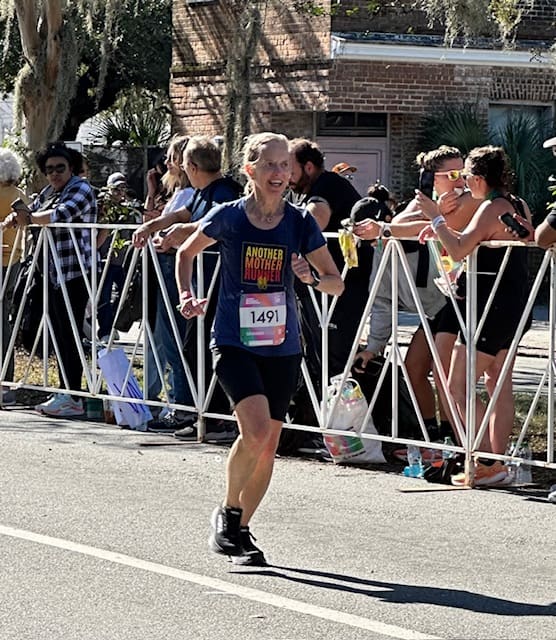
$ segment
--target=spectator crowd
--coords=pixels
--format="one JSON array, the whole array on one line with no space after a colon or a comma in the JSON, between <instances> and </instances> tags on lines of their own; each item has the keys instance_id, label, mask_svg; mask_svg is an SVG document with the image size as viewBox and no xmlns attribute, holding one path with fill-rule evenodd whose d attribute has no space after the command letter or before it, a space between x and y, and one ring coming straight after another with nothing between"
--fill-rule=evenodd
<instances>
[{"instance_id":1,"label":"spectator crowd","mask_svg":"<svg viewBox=\"0 0 556 640\"><path fill-rule=\"evenodd\" d=\"M324 152L312 140L268 136L251 156L244 156L243 178L226 175L222 163L222 138L174 136L164 155L145 175L146 198L141 204L116 166L102 186L91 185L86 158L62 142L53 142L37 155L36 163L47 184L31 198L20 188L21 163L12 151L0 149L0 212L3 244L2 383L14 382L14 350L9 351L15 316L12 292L23 275L28 288L48 292L48 315L32 314L36 349L41 331L49 334L50 352L57 362L60 391L36 406L37 411L53 417L85 416L81 384L89 355L84 345L94 334L94 342L112 348L119 338L117 322L132 254L145 252L148 267L145 317L148 323L144 372L145 398L152 403L153 418L147 429L188 440L198 437L197 368L200 361L206 364L204 375L208 392L214 366L221 384L210 388L210 403L203 410L228 417L206 421L207 439L237 443L238 425L230 414L243 395L232 380L219 337L223 335L221 305L231 286L230 236L238 231L222 217L244 215L254 228L268 233L301 210L303 217L290 225L300 237L276 236L276 257L287 246L287 261L293 256L291 286L296 305L290 307L288 283L286 299L270 297L274 280L284 275L269 268L257 271L261 296L239 308L239 314L245 324L251 302L287 315L283 323L268 316L272 330L241 324L241 333L252 337L233 348L255 351L260 353L295 334L292 319L298 317L302 350L316 395L322 395L323 329L326 325L326 370L331 378L348 368L364 387L372 365L386 353L392 332L392 272L397 261L397 308L414 313L422 306L426 317L413 335L403 363L430 441L440 441L447 437L461 443L465 435L467 362L466 333L460 319L465 318L469 281L465 266L468 256L484 241L518 240L507 258L505 247L478 247L476 375L491 396L500 388L479 450L497 455L506 453L515 415L511 367L501 379L504 362L518 330L530 328L520 322L529 296L528 242L548 249L556 240L556 224L554 212L535 230L527 203L511 192L511 172L502 147L478 147L465 156L455 147L443 146L418 155L419 186L413 199L401 203L380 183L370 184L366 194L358 193L351 178L357 167L342 162L327 171ZM297 377L285 396L293 422L318 425L308 389L295 367L283 373ZM326 450L319 435L277 430L273 450ZM503 483L507 472L502 462L480 458L475 469L477 484ZM345 271L346 256L336 238L328 236L329 259L320 254L320 233L334 234L343 229L350 231L355 265ZM381 260L391 238L401 238L399 253L381 270ZM263 241L244 229L245 238L233 251L254 250ZM2 406L15 404L16 396L10 384L2 386ZM322 321L329 308L316 293L338 294L327 322ZM203 358L199 356L198 314L205 316ZM365 319L369 292L380 272L376 294ZM441 367L435 364L427 335L430 329ZM278 422L284 417L269 398L271 417ZM476 396L477 421L485 414L485 403ZM97 282L98 294L94 297L91 282ZM246 271L240 285L251 282ZM335 281L344 270L342 287ZM34 262L35 275L25 267ZM196 298L197 289L210 294ZM48 237L37 232L48 226ZM555 138L546 147L556 149ZM434 240L437 252L428 250Z\"/></svg>"}]
</instances>

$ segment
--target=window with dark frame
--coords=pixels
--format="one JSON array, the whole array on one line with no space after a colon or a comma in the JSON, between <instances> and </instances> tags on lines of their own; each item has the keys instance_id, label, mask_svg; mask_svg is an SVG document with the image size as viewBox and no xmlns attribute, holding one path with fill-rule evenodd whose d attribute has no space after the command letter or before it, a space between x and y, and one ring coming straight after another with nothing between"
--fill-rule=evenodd
<instances>
[{"instance_id":1,"label":"window with dark frame","mask_svg":"<svg viewBox=\"0 0 556 640\"><path fill-rule=\"evenodd\" d=\"M387 137L387 132L388 118L386 113L335 112L320 112L318 123L318 136L349 136L372 137Z\"/></svg>"}]
</instances>

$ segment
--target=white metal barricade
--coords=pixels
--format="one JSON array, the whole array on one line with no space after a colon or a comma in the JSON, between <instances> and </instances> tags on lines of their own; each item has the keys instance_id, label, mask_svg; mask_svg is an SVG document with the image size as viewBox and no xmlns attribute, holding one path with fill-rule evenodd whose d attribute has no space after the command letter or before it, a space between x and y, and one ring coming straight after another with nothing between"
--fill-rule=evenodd
<instances>
[{"instance_id":1,"label":"white metal barricade","mask_svg":"<svg viewBox=\"0 0 556 640\"><path fill-rule=\"evenodd\" d=\"M467 345L467 402L465 426L449 392L447 381L427 318L402 245L399 240L391 239L385 244L342 378L342 383L349 377L352 364L368 325L368 319L388 265L391 273L392 313L392 336L385 354L385 362L367 412L369 420L389 366L392 372L391 403L392 413L392 429L389 435L362 435L362 437L403 444L417 444L428 448L464 452L469 463L476 455L508 461L508 456L480 452L479 446L498 398L503 380L510 373L521 335L546 273L550 274L549 293L550 333L546 351L547 365L531 398L531 405L520 429L518 445L524 440L541 398L547 396L546 460L521 461L531 465L554 468L554 413L556 290L556 253L548 249L536 275L516 336L510 347L497 385L488 404L483 420L478 425L475 413L475 365L476 341L494 294L490 296L483 318L476 321L476 250L467 260L468 290L465 319L458 310L453 292L447 287ZM209 411L210 403L217 383L214 374L209 381L205 380L205 341L208 330L202 317L197 318L197 358L193 372L183 349L183 341L173 313L173 308L153 245L150 239L144 250L133 249L116 315L123 309L135 269L142 270L142 316L125 339L116 339L116 329L112 328L107 345L97 341L95 322L100 294L106 275L106 263L101 270L96 248L98 232L102 229L134 229L135 225L90 225L94 247L92 268L90 272L80 263L91 305L91 327L90 345L85 346L82 339L83 329L71 312L72 335L66 339L75 340L83 369L83 390L71 393L77 395L189 410L199 415L199 439L204 438L204 420L209 417L233 420L233 416ZM440 443L430 442L405 365L398 325L398 280L400 267L409 285L417 313L416 317L421 323L461 446L447 447ZM169 315L173 340L190 387L193 403L189 406L172 404L164 399L147 398L146 379L149 374L146 355L151 348L164 395L169 395L165 374L155 345L148 310L149 296L161 292L165 312ZM306 361L302 361L302 373L315 418L315 424L301 424L288 420L286 428L340 435L344 433L333 429L332 418L338 397L330 400L328 390L328 332L337 299L310 290L310 296L322 330L320 393L315 388ZM52 383L48 358L37 358L39 341L44 355L52 348L59 361L59 347L53 330L49 309L47 277L43 281L43 309L31 352L25 356L18 350L17 357L23 371L17 380L3 382L4 386L58 392L68 387L62 366L62 382ZM134 369L143 383L143 397L114 396L105 392L97 364L98 350L103 347L112 348L116 345L124 347L130 362L128 377ZM27 279L28 286L36 269L48 275L49 261L61 278L62 267L53 242L52 226L68 226L75 246L75 225L51 225L39 229ZM405 379L422 435L422 441L399 437L398 406L398 377L401 373ZM1 358L0 373L4 381L10 356L15 353L17 336L23 320L27 295L15 302L12 334L5 337L0 329ZM211 282L205 283L200 259L197 268L198 295L211 298L214 294L219 262ZM3 310L10 302L7 298L8 269L0 281L0 305ZM432 242L430 248L431 261L440 262L437 244ZM517 242L491 243L491 245L506 246L508 255L514 246L524 246ZM66 288L62 284L62 293L70 313L71 307ZM155 277L152 282L147 277L149 258ZM37 362L41 362L42 380L36 381ZM473 465L467 463L468 479L472 483ZM327 234L329 242L337 242L337 234ZM501 278L500 273L494 283L496 288ZM500 272L507 262L507 255Z\"/></svg>"}]
</instances>

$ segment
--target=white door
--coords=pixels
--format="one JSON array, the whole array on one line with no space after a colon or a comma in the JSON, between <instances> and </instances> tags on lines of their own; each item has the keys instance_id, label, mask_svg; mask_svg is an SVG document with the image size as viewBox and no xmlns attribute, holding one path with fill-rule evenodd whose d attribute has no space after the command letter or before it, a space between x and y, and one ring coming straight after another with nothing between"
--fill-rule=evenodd
<instances>
[{"instance_id":1,"label":"white door","mask_svg":"<svg viewBox=\"0 0 556 640\"><path fill-rule=\"evenodd\" d=\"M356 172L352 174L352 182L362 197L366 196L368 187L374 184L377 179L387 186L389 181L386 158L388 146L388 138L360 137L335 137L322 136L315 140L325 155L325 168L330 171L334 165L341 162L345 162L357 168Z\"/></svg>"}]
</instances>

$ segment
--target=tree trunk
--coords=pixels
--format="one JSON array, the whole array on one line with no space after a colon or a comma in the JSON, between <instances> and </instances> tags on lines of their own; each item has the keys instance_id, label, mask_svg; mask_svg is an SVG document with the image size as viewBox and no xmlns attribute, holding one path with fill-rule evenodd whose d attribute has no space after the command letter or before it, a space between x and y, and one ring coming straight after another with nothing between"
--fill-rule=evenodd
<instances>
[{"instance_id":1,"label":"tree trunk","mask_svg":"<svg viewBox=\"0 0 556 640\"><path fill-rule=\"evenodd\" d=\"M227 111L228 116L226 125L223 163L225 168L237 176L239 172L240 152L244 139L250 132L251 85L251 69L260 38L262 26L260 9L255 2L248 2L239 15L236 24L235 34L230 47L226 75L228 84Z\"/></svg>"},{"instance_id":2,"label":"tree trunk","mask_svg":"<svg viewBox=\"0 0 556 640\"><path fill-rule=\"evenodd\" d=\"M19 74L16 91L20 108L25 118L25 131L29 148L33 151L37 151L46 145L50 138L55 138L60 132L51 124L56 120L55 113L57 102L58 79L61 72L62 48L61 36L63 23L62 0L45 0L41 10L40 5L33 0L16 0L15 7L26 63Z\"/></svg>"}]
</instances>

